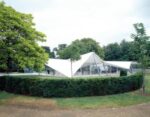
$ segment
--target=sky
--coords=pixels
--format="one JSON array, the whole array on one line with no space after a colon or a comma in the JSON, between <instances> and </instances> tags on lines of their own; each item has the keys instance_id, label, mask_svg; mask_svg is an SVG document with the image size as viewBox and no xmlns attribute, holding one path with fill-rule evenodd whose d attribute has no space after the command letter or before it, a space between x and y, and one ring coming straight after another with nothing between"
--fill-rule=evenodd
<instances>
[{"instance_id":1,"label":"sky","mask_svg":"<svg viewBox=\"0 0 150 117\"><path fill-rule=\"evenodd\" d=\"M56 47L59 44L65 44L63 43L69 44L73 41L77 39L88 38L92 38L96 40L102 46L106 45L110 43L119 42L123 39L127 39L125 40L129 41L133 40L130 37L131 33L135 33L133 26L134 23L138 23L140 22L144 23L147 33L150 34L150 22L149 24L150 18L150 0L4 0L7 5L11 6L18 11L25 13L29 13L33 15L34 19L32 20L35 22L36 26L35 26L37 30L42 32L47 35L46 40L48 40L44 43L40 43L40 45L44 45L49 46L52 48Z\"/></svg>"}]
</instances>

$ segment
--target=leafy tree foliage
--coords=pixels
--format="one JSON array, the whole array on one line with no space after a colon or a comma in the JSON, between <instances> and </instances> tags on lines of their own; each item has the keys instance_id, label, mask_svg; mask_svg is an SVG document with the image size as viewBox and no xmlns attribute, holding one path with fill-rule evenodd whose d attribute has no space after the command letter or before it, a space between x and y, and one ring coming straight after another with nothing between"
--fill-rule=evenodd
<instances>
[{"instance_id":1,"label":"leafy tree foliage","mask_svg":"<svg viewBox=\"0 0 150 117\"><path fill-rule=\"evenodd\" d=\"M46 46L42 46L42 47L49 56L50 59L51 56L51 52L50 47Z\"/></svg>"},{"instance_id":2,"label":"leafy tree foliage","mask_svg":"<svg viewBox=\"0 0 150 117\"><path fill-rule=\"evenodd\" d=\"M147 50L148 52L147 51L149 58L150 56L150 39L147 43ZM148 66L150 67L150 62L148 63L149 65Z\"/></svg>"},{"instance_id":3,"label":"leafy tree foliage","mask_svg":"<svg viewBox=\"0 0 150 117\"><path fill-rule=\"evenodd\" d=\"M134 25L134 29L135 27L136 34L131 34L131 38L135 39L134 40L134 47L136 51L136 56L138 57L138 61L141 63L144 68L147 67L149 62L150 62L149 49L150 48L149 45L149 41L150 37L148 36L147 36L144 25L142 24L144 23L137 23L135 24Z\"/></svg>"},{"instance_id":4,"label":"leafy tree foliage","mask_svg":"<svg viewBox=\"0 0 150 117\"><path fill-rule=\"evenodd\" d=\"M49 56L49 58L55 58L55 55L53 50L52 52L49 46L42 46L42 47Z\"/></svg>"},{"instance_id":5,"label":"leafy tree foliage","mask_svg":"<svg viewBox=\"0 0 150 117\"><path fill-rule=\"evenodd\" d=\"M67 51L68 53L67 55L71 60L72 61L80 59L79 47L78 49L78 47L74 45L69 45L71 46L67 46L69 47L65 50L69 50Z\"/></svg>"},{"instance_id":6,"label":"leafy tree foliage","mask_svg":"<svg viewBox=\"0 0 150 117\"><path fill-rule=\"evenodd\" d=\"M120 43L121 54L120 56L120 60L129 60L130 58L130 49L129 49L131 44L127 42L124 40Z\"/></svg>"},{"instance_id":7,"label":"leafy tree foliage","mask_svg":"<svg viewBox=\"0 0 150 117\"><path fill-rule=\"evenodd\" d=\"M135 24L134 25L134 29L135 27L136 34L132 34L131 36L134 40L134 46L137 52L138 62L141 64L143 76L143 84L142 89L143 87L143 93L145 93L145 70L148 66L150 61L150 58L148 49L149 41L150 37L146 35L145 27L144 27L143 23L137 23Z\"/></svg>"},{"instance_id":8,"label":"leafy tree foliage","mask_svg":"<svg viewBox=\"0 0 150 117\"><path fill-rule=\"evenodd\" d=\"M105 60L120 60L121 56L121 49L119 44L117 43L114 43L110 44L104 47L105 56Z\"/></svg>"},{"instance_id":9,"label":"leafy tree foliage","mask_svg":"<svg viewBox=\"0 0 150 117\"><path fill-rule=\"evenodd\" d=\"M48 56L44 51L37 43L39 41L45 41L44 37L46 36L42 33L37 31L36 30L34 27L34 23L32 21L33 17L29 14L27 14L21 13L15 10L11 7L5 5L5 3L1 2L0 3L0 69L5 69L3 70L11 71L12 67L12 63L13 63L18 66L16 67L22 69L26 67L32 69L33 69L38 71L43 69L44 67L44 65L48 58Z\"/></svg>"},{"instance_id":10,"label":"leafy tree foliage","mask_svg":"<svg viewBox=\"0 0 150 117\"><path fill-rule=\"evenodd\" d=\"M78 48L79 53L80 55L83 54L90 52L94 52L97 53L102 59L104 57L104 53L102 48L100 47L98 42L97 42L91 38L84 38L80 40L76 40L72 42L70 46L67 47L58 53L60 57L60 58L67 59L71 57L69 55L68 57L68 52L70 48L70 47L74 47ZM72 51L73 54L75 51Z\"/></svg>"},{"instance_id":11,"label":"leafy tree foliage","mask_svg":"<svg viewBox=\"0 0 150 117\"><path fill-rule=\"evenodd\" d=\"M55 49L57 53L56 53L58 58L60 58L60 54L61 55L63 50L67 47L67 44L60 44L59 43L58 48L53 48ZM68 50L67 49L67 51L68 51Z\"/></svg>"},{"instance_id":12,"label":"leafy tree foliage","mask_svg":"<svg viewBox=\"0 0 150 117\"><path fill-rule=\"evenodd\" d=\"M58 46L58 50L62 50L66 48L67 46L67 44L59 44Z\"/></svg>"},{"instance_id":13,"label":"leafy tree foliage","mask_svg":"<svg viewBox=\"0 0 150 117\"><path fill-rule=\"evenodd\" d=\"M104 47L105 59L106 60L111 60L126 61L137 61L138 59L139 58L135 55L137 55L137 51L134 47L134 42L132 41L133 42L128 42L124 40L122 40L120 44L116 43L112 43Z\"/></svg>"},{"instance_id":14,"label":"leafy tree foliage","mask_svg":"<svg viewBox=\"0 0 150 117\"><path fill-rule=\"evenodd\" d=\"M137 59L135 55L135 51L133 42L128 42L124 40L122 40L122 43L121 41L120 46L121 50L119 51L121 51L120 60L127 61L136 61Z\"/></svg>"},{"instance_id":15,"label":"leafy tree foliage","mask_svg":"<svg viewBox=\"0 0 150 117\"><path fill-rule=\"evenodd\" d=\"M67 46L67 44L59 44L58 47L54 47L51 53L52 57L51 55L51 58L60 58L59 55L60 55L62 50L64 50Z\"/></svg>"}]
</instances>

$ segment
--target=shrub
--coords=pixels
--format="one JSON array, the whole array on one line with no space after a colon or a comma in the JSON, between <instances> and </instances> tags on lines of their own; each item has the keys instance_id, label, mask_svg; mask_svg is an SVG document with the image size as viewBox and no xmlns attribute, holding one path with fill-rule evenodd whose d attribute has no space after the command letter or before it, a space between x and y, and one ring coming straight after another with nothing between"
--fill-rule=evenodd
<instances>
[{"instance_id":1,"label":"shrub","mask_svg":"<svg viewBox=\"0 0 150 117\"><path fill-rule=\"evenodd\" d=\"M120 71L120 76L127 76L127 71L123 70Z\"/></svg>"},{"instance_id":2,"label":"shrub","mask_svg":"<svg viewBox=\"0 0 150 117\"><path fill-rule=\"evenodd\" d=\"M136 75L128 76L109 78L83 78L75 78L71 79L65 78L51 78L47 79L45 78L43 79L38 77L28 78L20 76L21 77L8 76L4 76L0 77L0 90L3 90L14 93L21 94L36 96L49 97L67 97L86 96L90 96L107 95L112 94L121 93L129 91L135 90L141 87L143 81L142 76L143 75L138 74Z\"/></svg>"}]
</instances>

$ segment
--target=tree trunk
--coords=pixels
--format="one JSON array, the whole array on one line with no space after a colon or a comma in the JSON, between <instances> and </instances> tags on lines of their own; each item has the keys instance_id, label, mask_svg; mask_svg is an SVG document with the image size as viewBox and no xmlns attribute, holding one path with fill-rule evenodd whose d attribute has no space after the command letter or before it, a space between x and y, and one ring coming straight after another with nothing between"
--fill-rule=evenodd
<instances>
[{"instance_id":1,"label":"tree trunk","mask_svg":"<svg viewBox=\"0 0 150 117\"><path fill-rule=\"evenodd\" d=\"M71 79L73 74L72 71L72 60L70 60L71 62Z\"/></svg>"},{"instance_id":2,"label":"tree trunk","mask_svg":"<svg viewBox=\"0 0 150 117\"><path fill-rule=\"evenodd\" d=\"M9 76L9 72L11 71L11 58L9 56L7 59L7 70L6 71Z\"/></svg>"},{"instance_id":3,"label":"tree trunk","mask_svg":"<svg viewBox=\"0 0 150 117\"><path fill-rule=\"evenodd\" d=\"M143 80L142 89L142 93L144 96L145 92L145 68L143 66L142 71Z\"/></svg>"}]
</instances>

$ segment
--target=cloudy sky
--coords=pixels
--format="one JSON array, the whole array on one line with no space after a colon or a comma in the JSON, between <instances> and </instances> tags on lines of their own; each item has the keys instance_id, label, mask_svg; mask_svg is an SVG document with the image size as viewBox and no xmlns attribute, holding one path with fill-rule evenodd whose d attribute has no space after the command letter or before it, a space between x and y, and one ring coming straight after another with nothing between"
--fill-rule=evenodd
<instances>
[{"instance_id":1,"label":"cloudy sky","mask_svg":"<svg viewBox=\"0 0 150 117\"><path fill-rule=\"evenodd\" d=\"M86 37L90 37L94 39L99 42L101 46L106 45L113 42L119 42L123 39L130 40L130 34L134 32L133 24L139 22L143 22L145 25L148 34L150 34L150 0L4 0L6 4L11 6L18 11L26 13L30 13L33 15L37 30L41 31L47 35L47 42L42 44L52 48L62 43L67 43L68 45L72 41L76 39L80 39Z\"/></svg>"}]
</instances>

